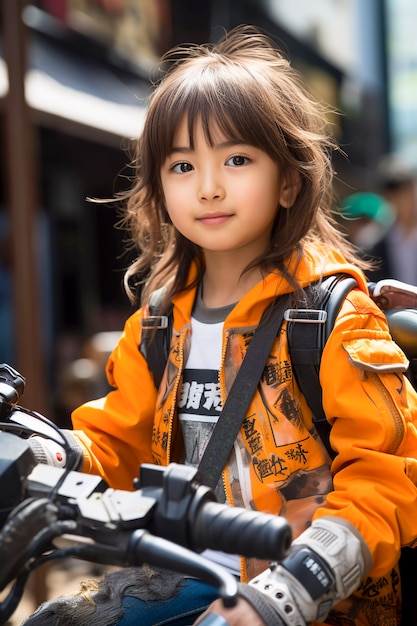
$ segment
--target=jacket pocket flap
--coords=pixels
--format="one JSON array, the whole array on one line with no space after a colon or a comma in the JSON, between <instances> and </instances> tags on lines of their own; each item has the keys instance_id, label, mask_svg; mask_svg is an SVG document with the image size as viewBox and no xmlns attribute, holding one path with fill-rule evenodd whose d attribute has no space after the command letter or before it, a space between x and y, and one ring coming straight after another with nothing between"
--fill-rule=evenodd
<instances>
[{"instance_id":1,"label":"jacket pocket flap","mask_svg":"<svg viewBox=\"0 0 417 626\"><path fill-rule=\"evenodd\" d=\"M347 353L352 364L359 369L379 373L404 372L408 369L409 361L401 349L391 338L388 333L374 331L365 336L363 329L357 337L357 331L346 333L342 344Z\"/></svg>"}]
</instances>

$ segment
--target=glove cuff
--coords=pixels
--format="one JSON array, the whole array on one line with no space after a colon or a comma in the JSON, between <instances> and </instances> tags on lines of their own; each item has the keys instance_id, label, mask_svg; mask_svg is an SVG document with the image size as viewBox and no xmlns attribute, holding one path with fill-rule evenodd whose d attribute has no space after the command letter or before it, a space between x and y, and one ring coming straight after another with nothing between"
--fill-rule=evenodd
<instances>
[{"instance_id":1,"label":"glove cuff","mask_svg":"<svg viewBox=\"0 0 417 626\"><path fill-rule=\"evenodd\" d=\"M254 587L250 585L242 583L238 583L239 596L247 600L259 615L260 615L266 626L285 626L285 625L276 609L275 600L270 599L267 595L259 591Z\"/></svg>"},{"instance_id":2,"label":"glove cuff","mask_svg":"<svg viewBox=\"0 0 417 626\"><path fill-rule=\"evenodd\" d=\"M71 449L71 451L74 456L74 463L72 469L76 471L81 471L84 461L84 455L83 450L78 441L76 437L72 434L70 430L66 429L62 431L65 435L65 437Z\"/></svg>"}]
</instances>

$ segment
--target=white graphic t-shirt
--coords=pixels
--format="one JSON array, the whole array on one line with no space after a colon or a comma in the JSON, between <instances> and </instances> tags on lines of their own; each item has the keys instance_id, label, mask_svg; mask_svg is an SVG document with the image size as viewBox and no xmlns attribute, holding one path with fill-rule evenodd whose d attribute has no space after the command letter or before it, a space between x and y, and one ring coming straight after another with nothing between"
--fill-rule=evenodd
<instances>
[{"instance_id":1,"label":"white graphic t-shirt","mask_svg":"<svg viewBox=\"0 0 417 626\"><path fill-rule=\"evenodd\" d=\"M221 353L222 334L223 322L209 324L198 321L194 316L191 321L192 337L190 354L185 367L181 392L178 403L179 415L182 427L185 445L186 457L186 462L197 467L222 409L221 403L218 376Z\"/></svg>"}]
</instances>

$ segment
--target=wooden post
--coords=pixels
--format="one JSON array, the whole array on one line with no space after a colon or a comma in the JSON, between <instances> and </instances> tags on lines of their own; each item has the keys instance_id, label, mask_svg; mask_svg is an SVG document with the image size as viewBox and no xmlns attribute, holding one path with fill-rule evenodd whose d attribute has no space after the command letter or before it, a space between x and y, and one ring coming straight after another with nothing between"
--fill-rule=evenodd
<instances>
[{"instance_id":1,"label":"wooden post","mask_svg":"<svg viewBox=\"0 0 417 626\"><path fill-rule=\"evenodd\" d=\"M15 363L10 363L27 379L26 390L21 404L47 415L45 388L45 362L40 320L40 300L41 296L39 268L37 231L38 201L36 157L35 152L35 132L25 96L26 52L26 32L21 17L26 0L1 0L2 10L4 53L8 70L9 90L6 98L5 121L5 149L7 202L11 231L11 243L15 345ZM46 571L42 568L31 577L30 591L36 606L47 599Z\"/></svg>"},{"instance_id":2,"label":"wooden post","mask_svg":"<svg viewBox=\"0 0 417 626\"><path fill-rule=\"evenodd\" d=\"M40 275L38 248L38 184L35 149L35 131L25 96L26 52L26 30L22 18L22 12L27 0L2 0L3 35L5 59L8 70L9 90L6 100L5 119L5 149L7 205L11 229L12 272L14 299L13 303L16 359L13 365L27 380L25 395L22 404L41 413L46 412L45 388L45 352L43 348L40 314L40 302L42 290L39 289Z\"/></svg>"}]
</instances>

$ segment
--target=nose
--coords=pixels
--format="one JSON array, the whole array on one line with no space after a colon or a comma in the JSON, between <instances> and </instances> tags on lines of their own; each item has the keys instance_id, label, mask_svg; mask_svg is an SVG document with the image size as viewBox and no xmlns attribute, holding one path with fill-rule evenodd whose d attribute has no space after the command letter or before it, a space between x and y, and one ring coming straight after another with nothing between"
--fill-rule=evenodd
<instances>
[{"instance_id":1,"label":"nose","mask_svg":"<svg viewBox=\"0 0 417 626\"><path fill-rule=\"evenodd\" d=\"M206 167L202 173L199 180L198 195L200 201L211 201L220 199L224 197L225 193L224 185L219 172L214 168L210 167Z\"/></svg>"}]
</instances>

